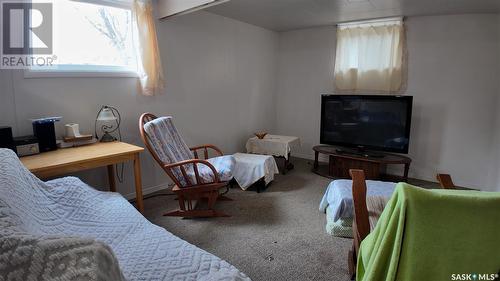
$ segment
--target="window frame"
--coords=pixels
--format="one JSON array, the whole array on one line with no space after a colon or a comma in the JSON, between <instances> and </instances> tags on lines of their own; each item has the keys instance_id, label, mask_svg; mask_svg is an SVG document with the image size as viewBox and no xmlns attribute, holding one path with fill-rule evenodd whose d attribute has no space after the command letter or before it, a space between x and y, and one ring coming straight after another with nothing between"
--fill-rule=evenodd
<instances>
[{"instance_id":1,"label":"window frame","mask_svg":"<svg viewBox=\"0 0 500 281\"><path fill-rule=\"evenodd\" d=\"M57 68L43 69L38 70L33 68L25 69L24 74L24 78L56 78L73 77L77 78L79 77L86 78L84 77L93 78L111 78L115 77L120 78L139 78L137 71L127 70L121 67L104 66L100 66L101 70L97 69L95 65L74 65L76 66L74 69L62 67ZM63 66L70 66L68 65L60 65Z\"/></svg>"},{"instance_id":2,"label":"window frame","mask_svg":"<svg viewBox=\"0 0 500 281\"><path fill-rule=\"evenodd\" d=\"M37 78L114 78L138 78L139 74L138 71L131 70L118 66L107 65L103 66L95 65L74 65L62 64L60 65L56 64L52 67L43 69L31 68L31 67L24 70L24 78L28 79ZM71 0L71 1L90 4L124 9L132 11L132 0Z\"/></svg>"}]
</instances>

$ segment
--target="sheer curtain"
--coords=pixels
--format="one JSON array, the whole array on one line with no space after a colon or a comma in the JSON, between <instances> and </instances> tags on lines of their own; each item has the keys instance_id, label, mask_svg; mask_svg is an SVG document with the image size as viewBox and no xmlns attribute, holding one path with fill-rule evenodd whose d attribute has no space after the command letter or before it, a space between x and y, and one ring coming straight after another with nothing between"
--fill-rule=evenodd
<instances>
[{"instance_id":1,"label":"sheer curtain","mask_svg":"<svg viewBox=\"0 0 500 281\"><path fill-rule=\"evenodd\" d=\"M76 2L80 2L129 9L132 11L132 21L134 25L134 41L136 52L138 71L142 95L152 96L161 93L165 86L160 54L155 26L155 18L153 14L153 5L151 0L70 0Z\"/></svg>"},{"instance_id":2,"label":"sheer curtain","mask_svg":"<svg viewBox=\"0 0 500 281\"><path fill-rule=\"evenodd\" d=\"M158 43L155 26L155 18L153 15L153 8L151 0L133 0L132 17L135 22L137 30L138 54L139 60L138 64L139 71L138 71L143 95L152 96L160 93L163 88L165 83L164 80Z\"/></svg>"},{"instance_id":3,"label":"sheer curtain","mask_svg":"<svg viewBox=\"0 0 500 281\"><path fill-rule=\"evenodd\" d=\"M365 22L342 24L338 25L337 32L337 44L335 68L335 87L337 92L347 92L354 93L358 92L367 93L401 93L406 86L406 60L405 31L402 19L384 19Z\"/></svg>"}]
</instances>

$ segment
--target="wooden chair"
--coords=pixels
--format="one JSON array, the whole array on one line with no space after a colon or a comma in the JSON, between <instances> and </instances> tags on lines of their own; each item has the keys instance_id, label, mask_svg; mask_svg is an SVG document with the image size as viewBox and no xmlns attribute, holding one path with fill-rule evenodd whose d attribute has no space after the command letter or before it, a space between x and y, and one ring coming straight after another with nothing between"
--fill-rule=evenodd
<instances>
[{"instance_id":1,"label":"wooden chair","mask_svg":"<svg viewBox=\"0 0 500 281\"><path fill-rule=\"evenodd\" d=\"M443 189L455 189L456 187L453 182L451 176L448 174L437 174L436 178L437 178L438 181Z\"/></svg>"},{"instance_id":2,"label":"wooden chair","mask_svg":"<svg viewBox=\"0 0 500 281\"><path fill-rule=\"evenodd\" d=\"M361 243L366 237L375 227L379 218L383 211L389 199L388 197L380 196L373 196L367 197L367 187L365 179L365 174L363 170L351 169L350 168L349 173L352 179L352 189L354 213L353 222L353 244L352 249L349 251L348 258L349 273L352 279L355 277L356 266L359 249Z\"/></svg>"},{"instance_id":3,"label":"wooden chair","mask_svg":"<svg viewBox=\"0 0 500 281\"><path fill-rule=\"evenodd\" d=\"M360 170L350 169L349 171L353 182L352 187L354 210L353 227L353 245L351 250L349 251L348 258L349 273L351 278L355 276L357 257L361 242L370 232L369 214L366 202L366 196L367 190L364 171Z\"/></svg>"},{"instance_id":4,"label":"wooden chair","mask_svg":"<svg viewBox=\"0 0 500 281\"><path fill-rule=\"evenodd\" d=\"M174 183L175 185L172 190L177 196L180 209L164 214L166 216L195 217L228 217L228 215L214 209L214 206L217 200L232 200L220 194L219 190L226 187L229 181L222 181L220 173L213 164L208 161L209 157L209 149L213 150L217 155L222 156L222 151L214 145L209 144L188 148L173 125L170 117L162 117L162 122L164 119L168 127L159 127L155 128L158 134L171 136L163 141L169 143L157 143L161 141L157 137L147 133L146 124L159 118L150 113L143 113L139 120L139 126L141 137L145 145L156 161L163 169ZM203 210L194 209L193 201L199 200L208 200L208 208ZM204 159L198 158L198 151L203 150ZM206 180L206 173L209 173L210 180ZM167 130L170 132L163 132Z\"/></svg>"}]
</instances>

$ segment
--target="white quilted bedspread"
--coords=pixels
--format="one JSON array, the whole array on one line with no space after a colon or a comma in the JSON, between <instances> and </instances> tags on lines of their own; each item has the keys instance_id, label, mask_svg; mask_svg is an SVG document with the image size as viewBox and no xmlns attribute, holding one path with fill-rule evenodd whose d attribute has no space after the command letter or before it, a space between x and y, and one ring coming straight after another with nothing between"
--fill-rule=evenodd
<instances>
[{"instance_id":1,"label":"white quilted bedspread","mask_svg":"<svg viewBox=\"0 0 500 281\"><path fill-rule=\"evenodd\" d=\"M97 191L76 178L68 177L46 182L42 182L29 172L20 162L15 154L6 149L0 149L0 225L5 220L17 222L17 228L20 232L40 237L53 236L68 236L93 239L110 246L117 258L125 280L250 280L247 276L225 261L180 239L162 228L152 224L147 220L119 194ZM3 258L0 254L0 275L5 277L19 256L5 257L6 235L13 234L0 231L0 248ZM77 279L80 280L98 280L98 278ZM41 255L29 257L36 260ZM49 280L51 279L34 279L33 280Z\"/></svg>"}]
</instances>

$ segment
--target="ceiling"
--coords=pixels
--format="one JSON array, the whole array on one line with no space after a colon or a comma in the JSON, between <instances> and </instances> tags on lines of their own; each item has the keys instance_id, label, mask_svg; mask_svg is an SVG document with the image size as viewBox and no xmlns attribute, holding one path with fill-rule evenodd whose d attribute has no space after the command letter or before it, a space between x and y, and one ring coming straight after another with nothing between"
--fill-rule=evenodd
<instances>
[{"instance_id":1,"label":"ceiling","mask_svg":"<svg viewBox=\"0 0 500 281\"><path fill-rule=\"evenodd\" d=\"M341 22L395 16L416 16L473 13L500 13L500 0L494 0L232 0L222 4L208 8L207 11L248 23L276 31L285 31L316 26L329 25Z\"/></svg>"}]
</instances>

